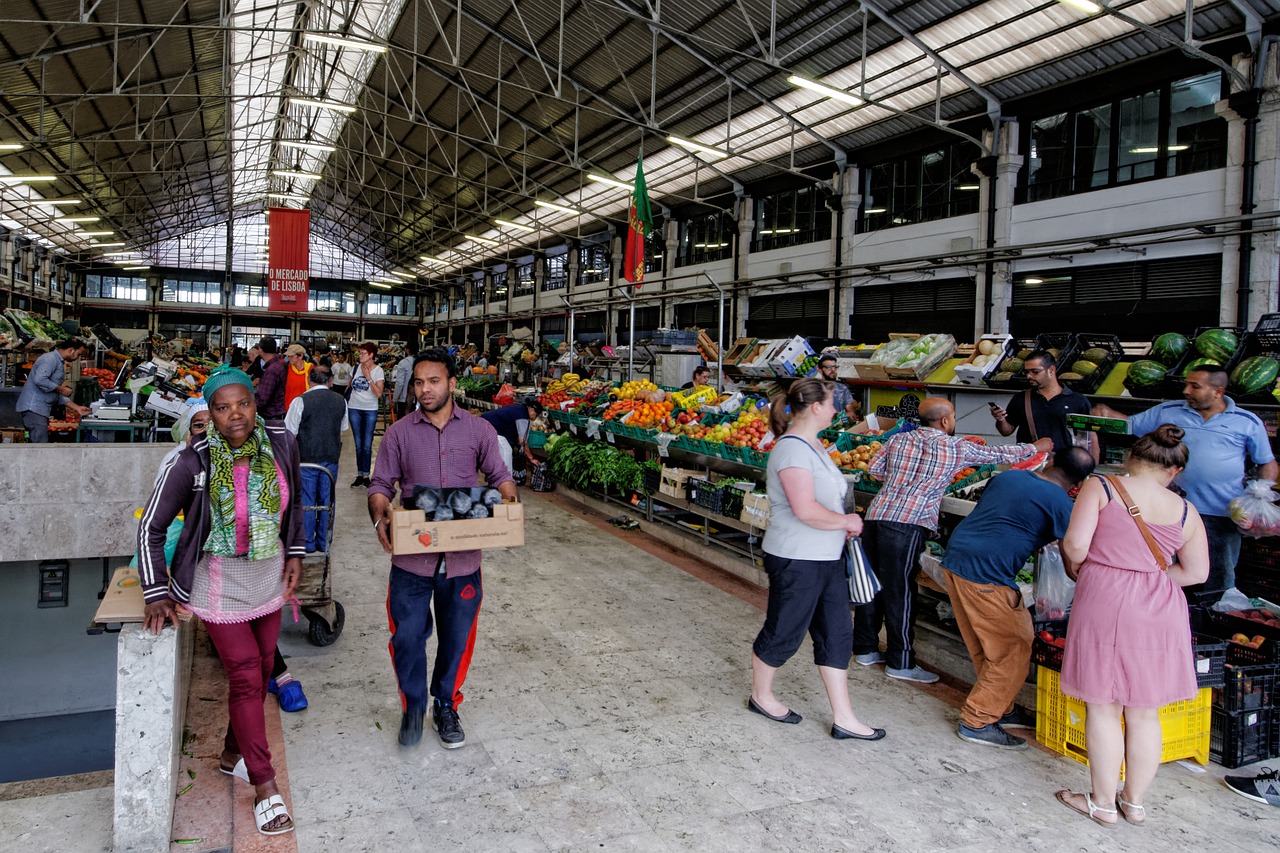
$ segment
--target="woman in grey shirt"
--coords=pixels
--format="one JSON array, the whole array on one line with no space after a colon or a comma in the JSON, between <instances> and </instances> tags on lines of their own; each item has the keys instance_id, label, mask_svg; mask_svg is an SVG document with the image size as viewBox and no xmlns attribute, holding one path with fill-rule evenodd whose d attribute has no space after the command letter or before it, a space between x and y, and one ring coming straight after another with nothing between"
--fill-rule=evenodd
<instances>
[{"instance_id":1,"label":"woman in grey shirt","mask_svg":"<svg viewBox=\"0 0 1280 853\"><path fill-rule=\"evenodd\" d=\"M803 718L774 697L773 682L777 669L798 651L806 632L812 637L815 660L833 711L832 738L874 740L884 738L885 730L864 725L853 712L848 691L847 672L852 653L852 614L844 566L845 540L862 532L861 517L843 512L847 483L822 446L817 432L829 425L834 414L831 384L806 378L792 383L789 393L772 401L771 420L774 433L781 435L770 454L767 470L767 490L770 500L770 520L763 543L764 567L770 581L765 622L754 643L752 659L753 686L747 709L778 722L796 724Z\"/></svg>"}]
</instances>

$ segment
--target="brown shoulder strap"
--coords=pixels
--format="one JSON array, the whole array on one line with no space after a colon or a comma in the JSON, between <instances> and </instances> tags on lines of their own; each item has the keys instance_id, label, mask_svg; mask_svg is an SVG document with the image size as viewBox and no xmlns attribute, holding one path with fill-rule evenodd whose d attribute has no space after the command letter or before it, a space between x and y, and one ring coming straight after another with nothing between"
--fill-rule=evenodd
<instances>
[{"instance_id":1,"label":"brown shoulder strap","mask_svg":"<svg viewBox=\"0 0 1280 853\"><path fill-rule=\"evenodd\" d=\"M1161 570L1168 572L1168 562L1160 550L1152 535L1148 526L1141 516L1141 511L1132 500L1124 487L1116 477L1107 476L1103 479L1111 484L1115 489L1137 525L1144 539Z\"/></svg>"},{"instance_id":2,"label":"brown shoulder strap","mask_svg":"<svg viewBox=\"0 0 1280 853\"><path fill-rule=\"evenodd\" d=\"M1029 389L1024 392L1024 402L1026 422L1031 438L1033 443L1039 439L1033 415L1031 397L1034 391Z\"/></svg>"}]
</instances>

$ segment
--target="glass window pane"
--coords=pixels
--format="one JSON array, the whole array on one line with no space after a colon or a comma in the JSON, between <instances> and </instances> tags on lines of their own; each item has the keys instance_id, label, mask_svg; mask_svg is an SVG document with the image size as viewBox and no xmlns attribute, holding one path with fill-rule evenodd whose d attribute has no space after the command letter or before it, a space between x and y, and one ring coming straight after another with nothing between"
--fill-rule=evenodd
<instances>
[{"instance_id":1,"label":"glass window pane","mask_svg":"<svg viewBox=\"0 0 1280 853\"><path fill-rule=\"evenodd\" d=\"M1154 176L1159 152L1159 92L1150 92L1134 97L1122 99L1120 103L1119 149L1117 153L1117 182L1121 183Z\"/></svg>"},{"instance_id":2,"label":"glass window pane","mask_svg":"<svg viewBox=\"0 0 1280 853\"><path fill-rule=\"evenodd\" d=\"M1110 146L1111 104L1082 111L1076 115L1075 183L1078 190L1107 185L1110 181Z\"/></svg>"},{"instance_id":3,"label":"glass window pane","mask_svg":"<svg viewBox=\"0 0 1280 853\"><path fill-rule=\"evenodd\" d=\"M1031 130L1028 173L1029 191L1028 200L1052 198L1070 191L1072 172L1072 161L1068 153L1069 129L1067 114L1063 113L1034 121Z\"/></svg>"},{"instance_id":4,"label":"glass window pane","mask_svg":"<svg viewBox=\"0 0 1280 853\"><path fill-rule=\"evenodd\" d=\"M1168 175L1175 175L1225 167L1226 161L1226 145L1227 121L1215 113L1214 105L1221 97L1221 73L1214 72L1174 83L1171 88L1171 120L1166 140L1168 148Z\"/></svg>"}]
</instances>

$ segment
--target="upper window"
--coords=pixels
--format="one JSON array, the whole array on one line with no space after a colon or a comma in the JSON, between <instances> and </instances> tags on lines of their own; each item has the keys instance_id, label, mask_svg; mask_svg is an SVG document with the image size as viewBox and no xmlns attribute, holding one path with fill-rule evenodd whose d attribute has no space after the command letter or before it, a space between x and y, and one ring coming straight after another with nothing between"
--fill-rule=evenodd
<instances>
[{"instance_id":1,"label":"upper window","mask_svg":"<svg viewBox=\"0 0 1280 853\"><path fill-rule=\"evenodd\" d=\"M582 246L579 250L579 263L578 280L579 284L584 285L600 282L608 279L610 259L607 245Z\"/></svg>"},{"instance_id":2,"label":"upper window","mask_svg":"<svg viewBox=\"0 0 1280 853\"><path fill-rule=\"evenodd\" d=\"M366 309L366 315L408 316L416 313L416 297L387 294L376 294L372 293L367 296Z\"/></svg>"},{"instance_id":3,"label":"upper window","mask_svg":"<svg viewBox=\"0 0 1280 853\"><path fill-rule=\"evenodd\" d=\"M666 246L666 228L655 225L646 237L645 244L645 273L660 273L664 270Z\"/></svg>"},{"instance_id":4,"label":"upper window","mask_svg":"<svg viewBox=\"0 0 1280 853\"><path fill-rule=\"evenodd\" d=\"M567 267L568 253L563 253L556 255L548 256L545 261L545 275L542 287L543 291L559 290L567 287L568 281L568 272Z\"/></svg>"},{"instance_id":5,"label":"upper window","mask_svg":"<svg viewBox=\"0 0 1280 853\"><path fill-rule=\"evenodd\" d=\"M146 301L147 297L146 279L110 275L88 274L86 278L85 297L90 298L104 298L137 301Z\"/></svg>"},{"instance_id":6,"label":"upper window","mask_svg":"<svg viewBox=\"0 0 1280 853\"><path fill-rule=\"evenodd\" d=\"M516 283L513 295L517 297L532 295L535 289L534 267L534 263L531 259L530 261L518 264L516 268Z\"/></svg>"},{"instance_id":7,"label":"upper window","mask_svg":"<svg viewBox=\"0 0 1280 853\"><path fill-rule=\"evenodd\" d=\"M221 283L214 281L189 281L173 279L164 279L162 283L161 300L166 302L217 305L221 305Z\"/></svg>"},{"instance_id":8,"label":"upper window","mask_svg":"<svg viewBox=\"0 0 1280 853\"><path fill-rule=\"evenodd\" d=\"M753 251L785 247L829 239L831 235L832 216L824 204L822 193L814 187L806 187L757 198L755 206L755 236L751 247Z\"/></svg>"},{"instance_id":9,"label":"upper window","mask_svg":"<svg viewBox=\"0 0 1280 853\"><path fill-rule=\"evenodd\" d=\"M486 284L484 274L477 274L471 280L469 286L469 305L473 307L483 307L485 303L486 289Z\"/></svg>"},{"instance_id":10,"label":"upper window","mask_svg":"<svg viewBox=\"0 0 1280 853\"><path fill-rule=\"evenodd\" d=\"M495 271L490 274L489 281L489 298L491 303L505 303L507 296L507 288L508 272L505 268L500 271Z\"/></svg>"},{"instance_id":11,"label":"upper window","mask_svg":"<svg viewBox=\"0 0 1280 853\"><path fill-rule=\"evenodd\" d=\"M696 216L680 223L680 239L676 263L677 267L725 259L731 256L734 219L727 211ZM650 255L658 253L651 250Z\"/></svg>"},{"instance_id":12,"label":"upper window","mask_svg":"<svg viewBox=\"0 0 1280 853\"><path fill-rule=\"evenodd\" d=\"M268 288L264 285L235 284L233 294L233 307L265 308L269 306Z\"/></svg>"},{"instance_id":13,"label":"upper window","mask_svg":"<svg viewBox=\"0 0 1280 853\"><path fill-rule=\"evenodd\" d=\"M316 312L325 312L355 314L356 310L355 294L351 292L311 289L308 295L308 310Z\"/></svg>"},{"instance_id":14,"label":"upper window","mask_svg":"<svg viewBox=\"0 0 1280 853\"><path fill-rule=\"evenodd\" d=\"M971 143L958 142L871 166L863 170L863 206L860 230L869 231L881 228L935 220L977 212L980 186L978 177L971 172L971 164L979 157L979 149Z\"/></svg>"},{"instance_id":15,"label":"upper window","mask_svg":"<svg viewBox=\"0 0 1280 853\"><path fill-rule=\"evenodd\" d=\"M1033 201L1150 179L1220 168L1226 164L1226 120L1216 114L1214 105L1222 96L1222 74L1214 72L1164 85L1157 89L1034 120L1029 124L1025 147L1028 153L1018 194L1020 201Z\"/></svg>"}]
</instances>

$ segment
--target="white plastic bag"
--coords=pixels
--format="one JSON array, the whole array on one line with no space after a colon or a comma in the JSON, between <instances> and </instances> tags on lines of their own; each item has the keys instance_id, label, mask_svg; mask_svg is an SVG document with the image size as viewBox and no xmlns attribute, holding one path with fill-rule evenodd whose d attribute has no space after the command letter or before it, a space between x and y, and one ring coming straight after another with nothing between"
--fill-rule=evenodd
<instances>
[{"instance_id":1,"label":"white plastic bag","mask_svg":"<svg viewBox=\"0 0 1280 853\"><path fill-rule=\"evenodd\" d=\"M1242 534L1253 538L1280 535L1280 507L1276 503L1279 496L1273 490L1276 482L1268 480L1253 480L1246 483L1244 494L1232 500L1229 504L1229 515L1240 529Z\"/></svg>"},{"instance_id":2,"label":"white plastic bag","mask_svg":"<svg viewBox=\"0 0 1280 853\"><path fill-rule=\"evenodd\" d=\"M1037 620L1059 620L1067 617L1072 603L1076 584L1067 575L1058 545L1054 543L1044 547L1039 554L1037 562L1038 566L1035 603Z\"/></svg>"}]
</instances>

